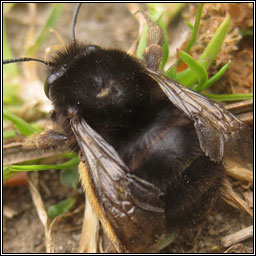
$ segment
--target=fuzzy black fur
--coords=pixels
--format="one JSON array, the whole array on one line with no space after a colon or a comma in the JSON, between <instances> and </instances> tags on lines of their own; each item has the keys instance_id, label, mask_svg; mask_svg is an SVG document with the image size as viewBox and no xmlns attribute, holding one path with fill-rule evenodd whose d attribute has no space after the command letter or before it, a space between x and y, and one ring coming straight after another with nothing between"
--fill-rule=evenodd
<instances>
[{"instance_id":1,"label":"fuzzy black fur","mask_svg":"<svg viewBox=\"0 0 256 256\"><path fill-rule=\"evenodd\" d=\"M54 118L63 129L65 134L73 139L71 146L74 150L79 151L79 147L75 142L67 112L70 107L75 108L78 114L82 118L117 150L131 172L155 185L164 193L163 200L165 204L167 227L174 227L183 223L197 222L197 218L208 208L211 201L215 196L222 179L222 165L211 162L201 151L198 140L192 121L186 118L184 114L171 104L154 80L148 76L142 64L136 59L121 51L115 50L106 50L96 46L73 43L63 52L58 53L52 61L53 65L45 85L46 94L50 97L54 106Z\"/></svg>"}]
</instances>

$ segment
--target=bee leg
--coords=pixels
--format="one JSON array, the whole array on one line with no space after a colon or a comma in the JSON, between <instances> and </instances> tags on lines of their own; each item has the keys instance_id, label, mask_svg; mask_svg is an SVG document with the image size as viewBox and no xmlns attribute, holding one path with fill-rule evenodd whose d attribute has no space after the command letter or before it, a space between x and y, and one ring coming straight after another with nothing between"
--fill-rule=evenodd
<instances>
[{"instance_id":1,"label":"bee leg","mask_svg":"<svg viewBox=\"0 0 256 256\"><path fill-rule=\"evenodd\" d=\"M67 145L68 137L61 133L62 132L57 132L53 130L47 130L43 132L42 133L33 135L26 139L26 140L23 145L24 148L27 149L48 149L62 147L63 149L66 145L67 148Z\"/></svg>"},{"instance_id":2,"label":"bee leg","mask_svg":"<svg viewBox=\"0 0 256 256\"><path fill-rule=\"evenodd\" d=\"M104 212L97 196L97 192L96 192L94 187L93 182L88 172L88 170L86 166L83 162L80 162L79 168L79 172L82 185L83 188L86 193L86 203L90 202L91 209L88 210L91 211L94 220L96 221L95 217L97 216L101 223L105 232L114 245L118 253L124 253L126 250L117 236L111 225ZM85 223L83 225L82 237L80 243L80 247L79 250L86 249L92 249L92 248L88 246L92 238L89 238L89 241L87 241L85 246L81 245L84 240L82 242L82 239L86 237L88 238L88 234L91 235L89 232L86 236L85 233L89 231L90 227L88 227L85 229L84 225L88 225ZM94 251L86 251L86 253L91 253ZM93 229L95 230L95 226ZM85 217L84 220L85 221Z\"/></svg>"},{"instance_id":3,"label":"bee leg","mask_svg":"<svg viewBox=\"0 0 256 256\"><path fill-rule=\"evenodd\" d=\"M164 42L164 34L160 26L150 20L148 16L147 17L145 13L143 13L148 25L147 42L147 46L144 52L144 59L146 63L146 66L150 69L157 71L160 65L162 57L162 46Z\"/></svg>"},{"instance_id":4,"label":"bee leg","mask_svg":"<svg viewBox=\"0 0 256 256\"><path fill-rule=\"evenodd\" d=\"M88 198L86 196L86 203L85 207L83 223L82 232L80 240L80 243L78 251L80 253L96 253L98 252L97 247L98 249L98 238L99 224L99 220L90 203Z\"/></svg>"}]
</instances>

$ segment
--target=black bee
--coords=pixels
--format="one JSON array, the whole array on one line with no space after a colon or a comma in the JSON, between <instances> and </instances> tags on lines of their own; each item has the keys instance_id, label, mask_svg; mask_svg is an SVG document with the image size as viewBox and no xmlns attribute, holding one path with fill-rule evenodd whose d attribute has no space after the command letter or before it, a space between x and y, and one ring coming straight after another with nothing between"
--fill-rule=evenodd
<instances>
[{"instance_id":1,"label":"black bee","mask_svg":"<svg viewBox=\"0 0 256 256\"><path fill-rule=\"evenodd\" d=\"M68 142L71 148L80 154L81 162L79 169L82 183L89 201L118 252L150 252L159 250L162 242L171 232L185 223L192 224L200 221L201 217L214 199L225 177L224 169L221 163L223 159L230 158L246 163L252 163L252 131L241 121L220 105L179 84L157 71L161 54L162 33L158 26L152 24L145 53L144 63L122 51L111 49L104 49L95 45L89 45L77 42L74 35L72 42L49 62L27 58L19 59L19 61L41 61L49 67L49 74L45 83L45 93L55 107L51 117L62 129L63 142ZM5 60L4 64L10 63L18 60ZM74 17L74 25L80 4ZM56 135L51 129L52 138Z\"/></svg>"}]
</instances>

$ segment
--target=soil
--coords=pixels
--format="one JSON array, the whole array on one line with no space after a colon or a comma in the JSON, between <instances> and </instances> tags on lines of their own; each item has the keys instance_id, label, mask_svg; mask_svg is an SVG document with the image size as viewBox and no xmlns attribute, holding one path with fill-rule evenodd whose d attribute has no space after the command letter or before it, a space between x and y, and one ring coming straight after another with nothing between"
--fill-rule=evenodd
<instances>
[{"instance_id":1,"label":"soil","mask_svg":"<svg viewBox=\"0 0 256 256\"><path fill-rule=\"evenodd\" d=\"M199 227L192 229L186 229L178 235L173 243L162 252L171 253L186 253L190 252L207 253L222 253L226 250L221 243L221 238L227 235L235 232L252 224L252 218L247 214L233 208L221 200L218 200L213 208L211 208L205 220ZM21 186L19 187L5 187L3 195L3 205L9 207L17 212L17 215L9 219L4 217L3 236L3 253L43 253L46 251L45 242L44 228L39 219L33 203L27 186ZM55 228L56 232L56 252L61 253L76 253L78 248L83 218L83 194L80 188L76 194L78 201L75 207L78 211L72 214L59 223ZM74 194L73 190L62 185L59 181L59 171L49 171L45 172L41 172L39 177L41 186L39 186L45 207L59 202ZM241 242L234 252L239 253L253 253L253 238ZM45 191L45 184L47 187L50 193Z\"/></svg>"},{"instance_id":2,"label":"soil","mask_svg":"<svg viewBox=\"0 0 256 256\"><path fill-rule=\"evenodd\" d=\"M79 40L101 45L101 46L128 50L137 37L138 31L138 23L123 4L104 4L84 4L78 19L76 33ZM42 253L46 252L45 241L44 228L39 219L35 208L32 201L28 186L5 187L3 189L3 207L9 207L17 213L13 216L8 218L4 216L3 235L3 253ZM194 229L184 230L168 248L163 251L167 253L183 253L188 252L211 253L224 253L229 248L224 248L220 239L252 224L252 217L245 213L228 205L220 199L214 205L210 210L204 222L198 227ZM78 199L71 216L63 219L56 228L56 252L61 253L76 253L79 245L83 216L84 195L81 189L76 190L66 187L59 182L59 171L48 171L40 172L39 179L39 187L45 206L55 204L74 194ZM22 56L23 48L30 22L26 4L16 4L12 11L7 15L6 22L7 33L15 56ZM71 21L75 4L65 4L63 13L55 28L61 35L66 42L70 40L71 34ZM253 237L241 242L230 248L230 252L239 253L253 253ZM52 4L41 3L37 4L38 12L36 23L36 29L39 30L48 14ZM39 57L44 56L44 49L49 46L59 43L54 34L51 34L49 38L40 48ZM41 77L45 76L43 71Z\"/></svg>"}]
</instances>

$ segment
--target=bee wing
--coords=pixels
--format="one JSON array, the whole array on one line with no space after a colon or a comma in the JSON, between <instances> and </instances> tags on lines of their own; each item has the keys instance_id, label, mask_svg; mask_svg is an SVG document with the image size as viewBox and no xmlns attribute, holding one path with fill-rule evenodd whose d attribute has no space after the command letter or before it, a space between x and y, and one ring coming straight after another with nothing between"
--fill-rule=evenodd
<instances>
[{"instance_id":1,"label":"bee wing","mask_svg":"<svg viewBox=\"0 0 256 256\"><path fill-rule=\"evenodd\" d=\"M129 173L128 167L126 166L113 147L108 143L83 120L76 117L71 118L71 126L81 150L81 161L86 165L88 173L88 178L91 179L91 188L96 197L92 199L91 205L99 205L100 209L104 216L98 216L101 220L102 224L109 222L111 227L106 227L105 229L113 229L115 235L128 250L135 251L144 251L154 244L160 237L164 230L165 218L163 202L160 198L162 194L160 190L151 184Z\"/></svg>"},{"instance_id":2,"label":"bee wing","mask_svg":"<svg viewBox=\"0 0 256 256\"><path fill-rule=\"evenodd\" d=\"M231 158L243 165L252 164L253 160L253 145L252 140L253 134L251 129L227 110L219 104L210 100L203 96L185 87L160 73L147 69L149 75L155 80L172 103L179 109L189 118L194 121L194 124L200 144L201 148L210 159L214 161L220 161L226 158Z\"/></svg>"}]
</instances>

